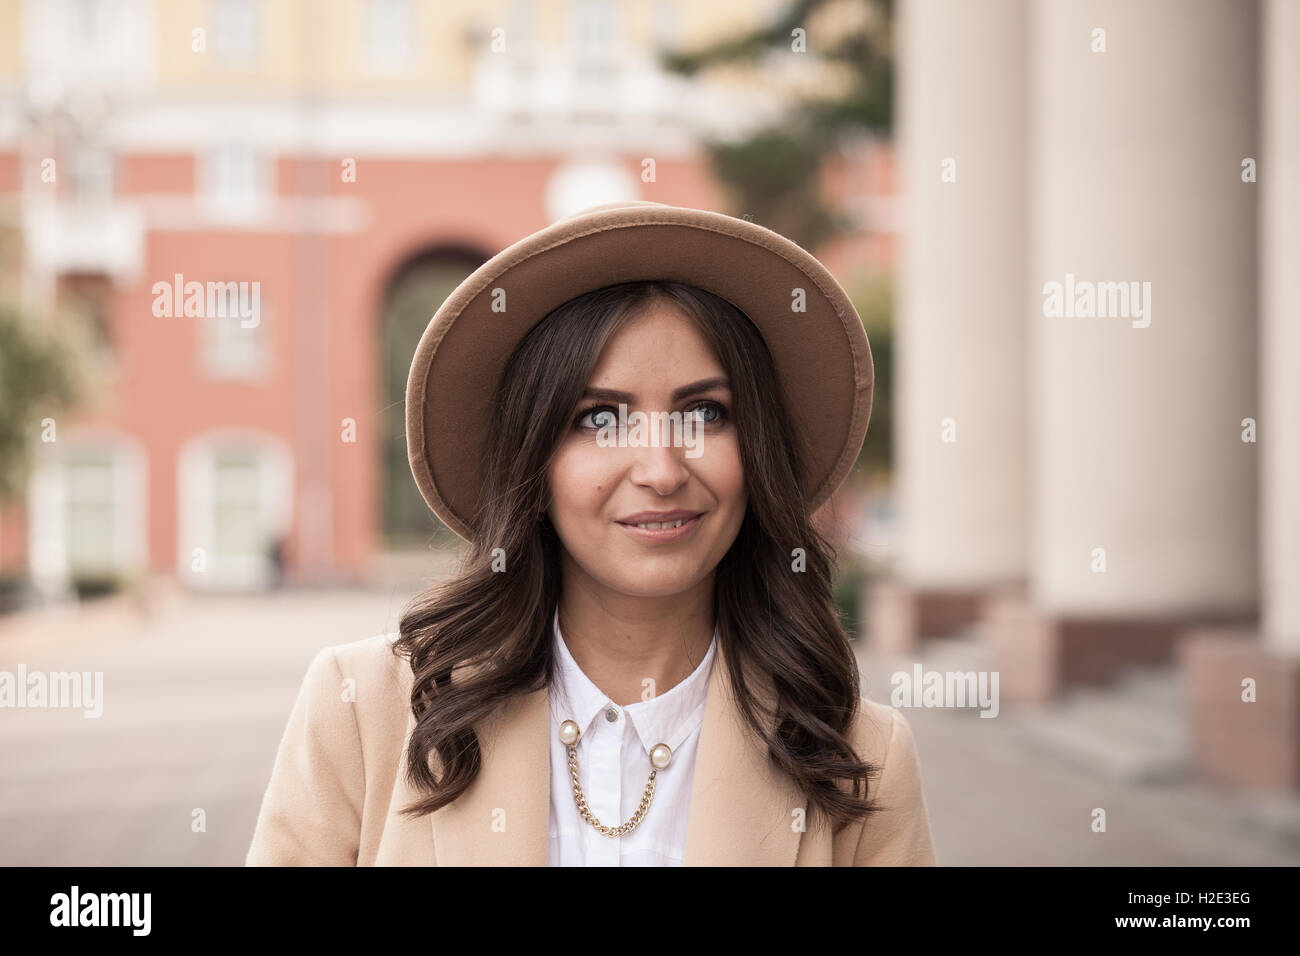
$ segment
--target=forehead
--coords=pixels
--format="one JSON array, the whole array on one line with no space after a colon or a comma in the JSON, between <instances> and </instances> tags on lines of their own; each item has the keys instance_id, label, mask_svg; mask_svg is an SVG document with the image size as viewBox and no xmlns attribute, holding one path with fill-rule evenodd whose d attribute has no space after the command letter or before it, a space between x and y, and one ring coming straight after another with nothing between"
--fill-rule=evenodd
<instances>
[{"instance_id":1,"label":"forehead","mask_svg":"<svg viewBox=\"0 0 1300 956\"><path fill-rule=\"evenodd\" d=\"M674 379L697 378L703 374L720 375L723 371L720 361L695 322L672 303L655 300L628 317L607 343L593 371L593 384L603 384L600 379L614 376L651 375Z\"/></svg>"}]
</instances>

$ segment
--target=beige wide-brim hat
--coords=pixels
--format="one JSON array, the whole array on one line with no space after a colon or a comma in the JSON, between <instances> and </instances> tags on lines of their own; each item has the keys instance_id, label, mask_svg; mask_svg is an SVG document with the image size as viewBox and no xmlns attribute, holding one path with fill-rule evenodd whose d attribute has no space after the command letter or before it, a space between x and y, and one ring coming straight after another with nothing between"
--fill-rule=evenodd
<instances>
[{"instance_id":1,"label":"beige wide-brim hat","mask_svg":"<svg viewBox=\"0 0 1300 956\"><path fill-rule=\"evenodd\" d=\"M644 201L627 201L596 206L560 220L506 248L478 268L453 291L431 319L416 348L406 388L406 420L409 461L419 489L433 512L461 538L472 538L494 393L509 357L528 331L555 308L582 294L608 285L639 280L676 280L718 295L744 312L759 329L771 353L792 421L810 454L800 477L814 511L826 502L854 466L866 434L872 403L874 368L867 336L850 298L822 264L799 245L753 222L714 212ZM492 311L494 288L506 290L506 311ZM797 311L799 289L805 311Z\"/></svg>"}]
</instances>

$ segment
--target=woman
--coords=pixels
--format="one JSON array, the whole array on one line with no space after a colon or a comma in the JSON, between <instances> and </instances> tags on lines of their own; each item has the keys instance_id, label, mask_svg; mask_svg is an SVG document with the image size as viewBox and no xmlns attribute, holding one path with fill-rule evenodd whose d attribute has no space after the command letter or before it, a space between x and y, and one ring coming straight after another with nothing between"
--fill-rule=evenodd
<instances>
[{"instance_id":1,"label":"woman","mask_svg":"<svg viewBox=\"0 0 1300 956\"><path fill-rule=\"evenodd\" d=\"M934 864L935 857L912 733L898 710L860 698L856 662L832 601L833 554L810 520L855 464L870 414L873 368L862 324L843 290L812 255L762 226L710 212L639 202L594 207L511 246L468 277L438 310L416 350L407 389L408 443L413 474L433 512L471 544L461 574L408 606L398 632L324 649L311 664L281 744L247 859L248 864L807 865Z\"/></svg>"}]
</instances>

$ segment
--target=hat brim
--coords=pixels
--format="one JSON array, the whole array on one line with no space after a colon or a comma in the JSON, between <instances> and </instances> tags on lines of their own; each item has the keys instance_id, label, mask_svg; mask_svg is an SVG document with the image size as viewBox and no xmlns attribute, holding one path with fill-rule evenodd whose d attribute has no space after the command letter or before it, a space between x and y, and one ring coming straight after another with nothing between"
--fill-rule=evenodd
<instances>
[{"instance_id":1,"label":"hat brim","mask_svg":"<svg viewBox=\"0 0 1300 956\"><path fill-rule=\"evenodd\" d=\"M860 452L871 413L874 370L868 339L851 300L822 264L797 244L755 223L718 213L646 202L598 206L557 222L506 248L469 275L442 304L422 335L413 358L406 390L406 420L409 463L420 491L433 512L460 537L470 539L478 502L485 441L491 427L492 399L508 358L530 329L555 308L577 296L608 285L639 280L672 280L693 285L728 300L752 319L768 345L790 416L809 454L800 479L815 512L844 480ZM506 290L506 311L491 311L496 288ZM794 311L796 289L803 289L805 312Z\"/></svg>"}]
</instances>

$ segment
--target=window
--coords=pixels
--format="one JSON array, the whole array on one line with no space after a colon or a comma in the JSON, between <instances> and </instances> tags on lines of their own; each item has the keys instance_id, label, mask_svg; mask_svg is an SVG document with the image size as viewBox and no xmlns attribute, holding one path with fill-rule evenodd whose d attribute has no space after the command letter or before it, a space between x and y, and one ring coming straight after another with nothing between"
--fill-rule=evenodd
<instances>
[{"instance_id":1,"label":"window","mask_svg":"<svg viewBox=\"0 0 1300 956\"><path fill-rule=\"evenodd\" d=\"M147 563L147 457L141 444L131 437L103 429L74 427L56 443L40 449L27 491L29 571L38 590L50 594L62 594L80 581L101 581L111 578L126 579L142 571Z\"/></svg>"},{"instance_id":2,"label":"window","mask_svg":"<svg viewBox=\"0 0 1300 956\"><path fill-rule=\"evenodd\" d=\"M78 102L65 104L99 122L107 100L117 100L119 93L131 102L156 82L158 67L158 0L15 0L3 5L3 30L17 34L14 38L14 57L21 51L21 75L33 80L34 107L58 110L65 94L72 93Z\"/></svg>"},{"instance_id":3,"label":"window","mask_svg":"<svg viewBox=\"0 0 1300 956\"><path fill-rule=\"evenodd\" d=\"M244 450L222 450L215 454L213 462L213 537L212 560L217 561L228 558L239 558L258 554L264 547L260 526L261 476L260 462L257 454Z\"/></svg>"},{"instance_id":4,"label":"window","mask_svg":"<svg viewBox=\"0 0 1300 956\"><path fill-rule=\"evenodd\" d=\"M576 124L611 124L617 121L620 90L626 76L627 65L620 57L620 37L617 14L619 7L611 0L576 0L573 8L573 74L574 94L569 104L569 117Z\"/></svg>"},{"instance_id":5,"label":"window","mask_svg":"<svg viewBox=\"0 0 1300 956\"><path fill-rule=\"evenodd\" d=\"M255 0L212 0L212 33L214 55L224 64L231 66L251 66L257 58L257 9Z\"/></svg>"},{"instance_id":6,"label":"window","mask_svg":"<svg viewBox=\"0 0 1300 956\"><path fill-rule=\"evenodd\" d=\"M178 454L178 570L183 580L195 587L212 590L262 588L274 582L277 570L273 549L287 537L290 528L293 488L292 459L284 442L274 435L241 429L218 429L187 440Z\"/></svg>"},{"instance_id":7,"label":"window","mask_svg":"<svg viewBox=\"0 0 1300 956\"><path fill-rule=\"evenodd\" d=\"M574 45L579 54L606 58L613 53L617 40L617 8L613 0L574 0Z\"/></svg>"},{"instance_id":8,"label":"window","mask_svg":"<svg viewBox=\"0 0 1300 956\"><path fill-rule=\"evenodd\" d=\"M256 324L240 315L209 315L197 320L200 324L199 341L201 370L208 379L257 381L266 379L270 366L267 329L268 309L259 296ZM241 296L239 300L242 306L249 297ZM247 289L251 283L234 283Z\"/></svg>"},{"instance_id":9,"label":"window","mask_svg":"<svg viewBox=\"0 0 1300 956\"><path fill-rule=\"evenodd\" d=\"M510 0L507 8L506 21L506 34L507 50L513 54L526 54L531 52L534 43L536 0Z\"/></svg>"},{"instance_id":10,"label":"window","mask_svg":"<svg viewBox=\"0 0 1300 956\"><path fill-rule=\"evenodd\" d=\"M379 72L400 70L409 66L412 54L412 44L413 20L410 0L369 0L366 26L368 61L370 69Z\"/></svg>"},{"instance_id":11,"label":"window","mask_svg":"<svg viewBox=\"0 0 1300 956\"><path fill-rule=\"evenodd\" d=\"M83 452L69 457L65 466L66 498L65 550L70 577L109 575L118 569L119 504L117 475L112 456L107 453Z\"/></svg>"},{"instance_id":12,"label":"window","mask_svg":"<svg viewBox=\"0 0 1300 956\"><path fill-rule=\"evenodd\" d=\"M75 202L84 204L103 203L111 199L114 191L114 156L104 143L82 140L70 144L68 148L70 198Z\"/></svg>"},{"instance_id":13,"label":"window","mask_svg":"<svg viewBox=\"0 0 1300 956\"><path fill-rule=\"evenodd\" d=\"M654 0L653 11L653 28L655 45L659 50L672 49L678 44L678 26L675 0Z\"/></svg>"},{"instance_id":14,"label":"window","mask_svg":"<svg viewBox=\"0 0 1300 956\"><path fill-rule=\"evenodd\" d=\"M200 173L200 201L209 215L222 219L237 219L260 218L269 212L273 185L270 159L248 143L231 142L217 147L204 157Z\"/></svg>"},{"instance_id":15,"label":"window","mask_svg":"<svg viewBox=\"0 0 1300 956\"><path fill-rule=\"evenodd\" d=\"M70 0L67 10L68 18L68 35L74 44L83 47L92 47L99 43L105 32L107 24L106 17L109 12L105 0Z\"/></svg>"}]
</instances>

